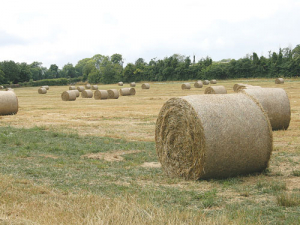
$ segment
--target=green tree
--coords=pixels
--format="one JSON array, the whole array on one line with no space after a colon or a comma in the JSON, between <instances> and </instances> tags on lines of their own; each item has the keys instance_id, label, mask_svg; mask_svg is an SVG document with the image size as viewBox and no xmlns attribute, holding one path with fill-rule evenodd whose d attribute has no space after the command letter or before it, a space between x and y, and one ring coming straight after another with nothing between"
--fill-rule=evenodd
<instances>
[{"instance_id":1,"label":"green tree","mask_svg":"<svg viewBox=\"0 0 300 225\"><path fill-rule=\"evenodd\" d=\"M4 72L5 76L5 81L7 82L11 82L15 84L19 82L20 78L20 69L18 65L18 64L11 60L9 61L3 61L1 64L2 71Z\"/></svg>"},{"instance_id":2,"label":"green tree","mask_svg":"<svg viewBox=\"0 0 300 225\"><path fill-rule=\"evenodd\" d=\"M19 81L22 82L28 82L31 78L32 80L32 74L30 69L30 65L26 64L28 63L22 62L24 63L19 64L20 72L20 77Z\"/></svg>"}]
</instances>

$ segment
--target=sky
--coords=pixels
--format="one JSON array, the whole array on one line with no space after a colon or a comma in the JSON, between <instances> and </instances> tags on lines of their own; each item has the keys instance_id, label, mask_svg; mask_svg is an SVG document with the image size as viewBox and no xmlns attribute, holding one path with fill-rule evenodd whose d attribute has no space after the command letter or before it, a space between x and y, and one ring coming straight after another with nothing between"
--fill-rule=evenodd
<instances>
[{"instance_id":1,"label":"sky","mask_svg":"<svg viewBox=\"0 0 300 225\"><path fill-rule=\"evenodd\" d=\"M154 58L161 59L177 54L193 57L194 54L197 61L208 56L215 61L231 58L238 59L255 52L260 56L268 56L270 50L276 52L285 47L293 48L300 43L300 0L205 0L153 0L149 1L137 0L28 0L11 0L1 2L0 19L0 61L8 60L30 63L37 61L47 68L52 64L57 64L61 69L66 63L71 63L75 66L79 60L92 57L96 54L110 56L116 53L123 55L125 65L129 63L134 63L138 58L142 58L147 62Z\"/></svg>"}]
</instances>

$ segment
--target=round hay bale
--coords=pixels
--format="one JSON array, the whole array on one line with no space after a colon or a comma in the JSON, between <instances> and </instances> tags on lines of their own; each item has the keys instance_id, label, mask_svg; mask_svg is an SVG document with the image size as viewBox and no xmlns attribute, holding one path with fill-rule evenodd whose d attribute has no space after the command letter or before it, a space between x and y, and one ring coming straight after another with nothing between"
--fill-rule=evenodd
<instances>
[{"instance_id":1,"label":"round hay bale","mask_svg":"<svg viewBox=\"0 0 300 225\"><path fill-rule=\"evenodd\" d=\"M14 92L14 89L10 88L6 88L6 91L10 91Z\"/></svg>"},{"instance_id":2,"label":"round hay bale","mask_svg":"<svg viewBox=\"0 0 300 225\"><path fill-rule=\"evenodd\" d=\"M130 87L135 87L136 85L136 83L135 82L131 82L130 85Z\"/></svg>"},{"instance_id":3,"label":"round hay bale","mask_svg":"<svg viewBox=\"0 0 300 225\"><path fill-rule=\"evenodd\" d=\"M18 110L18 99L15 93L11 91L3 92L4 91L0 92L0 115L8 115L17 114Z\"/></svg>"},{"instance_id":4,"label":"round hay bale","mask_svg":"<svg viewBox=\"0 0 300 225\"><path fill-rule=\"evenodd\" d=\"M208 85L210 82L208 80L204 80L203 83L204 85Z\"/></svg>"},{"instance_id":5,"label":"round hay bale","mask_svg":"<svg viewBox=\"0 0 300 225\"><path fill-rule=\"evenodd\" d=\"M191 89L191 87L190 83L183 83L181 86L181 88L182 90L187 89Z\"/></svg>"},{"instance_id":6,"label":"round hay bale","mask_svg":"<svg viewBox=\"0 0 300 225\"><path fill-rule=\"evenodd\" d=\"M178 98L173 98L167 101L160 110L156 124L155 135L156 149L159 160L165 173L171 176L179 176L194 180L214 178L223 178L262 171L267 167L273 147L273 142L271 126L267 116L259 103L254 101L248 96L241 94L230 94L226 95L195 95Z\"/></svg>"},{"instance_id":7,"label":"round hay bale","mask_svg":"<svg viewBox=\"0 0 300 225\"><path fill-rule=\"evenodd\" d=\"M194 87L197 88L202 88L203 86L203 85L202 81L197 81L194 83Z\"/></svg>"},{"instance_id":8,"label":"round hay bale","mask_svg":"<svg viewBox=\"0 0 300 225\"><path fill-rule=\"evenodd\" d=\"M227 94L227 91L225 87L223 86L209 86L211 87L207 87L205 90L204 94Z\"/></svg>"},{"instance_id":9,"label":"round hay bale","mask_svg":"<svg viewBox=\"0 0 300 225\"><path fill-rule=\"evenodd\" d=\"M70 90L73 91L75 93L76 97L79 97L80 96L80 92L77 90Z\"/></svg>"},{"instance_id":10,"label":"round hay bale","mask_svg":"<svg viewBox=\"0 0 300 225\"><path fill-rule=\"evenodd\" d=\"M130 88L122 88L118 91L120 91L120 95L122 96L126 96L130 95Z\"/></svg>"},{"instance_id":11,"label":"round hay bale","mask_svg":"<svg viewBox=\"0 0 300 225\"><path fill-rule=\"evenodd\" d=\"M275 80L275 84L283 84L284 83L284 79L282 78L278 78L276 79Z\"/></svg>"},{"instance_id":12,"label":"round hay bale","mask_svg":"<svg viewBox=\"0 0 300 225\"><path fill-rule=\"evenodd\" d=\"M150 89L150 84L148 83L143 83L142 85L142 89Z\"/></svg>"},{"instance_id":13,"label":"round hay bale","mask_svg":"<svg viewBox=\"0 0 300 225\"><path fill-rule=\"evenodd\" d=\"M245 89L241 91L243 93L251 97L256 101L258 101L266 112L268 116L273 130L284 130L288 129L290 123L291 117L291 112L289 99L284 89L278 88L258 88L254 89Z\"/></svg>"},{"instance_id":14,"label":"round hay bale","mask_svg":"<svg viewBox=\"0 0 300 225\"><path fill-rule=\"evenodd\" d=\"M44 89L49 90L49 86L47 85L43 85L45 86L41 86L41 88L46 88Z\"/></svg>"},{"instance_id":15,"label":"round hay bale","mask_svg":"<svg viewBox=\"0 0 300 225\"><path fill-rule=\"evenodd\" d=\"M85 86L86 89L91 89L91 86L88 82Z\"/></svg>"},{"instance_id":16,"label":"round hay bale","mask_svg":"<svg viewBox=\"0 0 300 225\"><path fill-rule=\"evenodd\" d=\"M76 92L74 90L70 90L68 91L64 91L61 95L62 100L65 101L75 101L76 99Z\"/></svg>"},{"instance_id":17,"label":"round hay bale","mask_svg":"<svg viewBox=\"0 0 300 225\"><path fill-rule=\"evenodd\" d=\"M108 90L108 98L111 99L118 99L119 97L119 93L117 89L112 89Z\"/></svg>"},{"instance_id":18,"label":"round hay bale","mask_svg":"<svg viewBox=\"0 0 300 225\"><path fill-rule=\"evenodd\" d=\"M96 100L107 99L108 99L108 91L106 90L96 90L94 93L94 97Z\"/></svg>"},{"instance_id":19,"label":"round hay bale","mask_svg":"<svg viewBox=\"0 0 300 225\"><path fill-rule=\"evenodd\" d=\"M86 89L82 86L78 86L77 89L79 92L82 92Z\"/></svg>"},{"instance_id":20,"label":"round hay bale","mask_svg":"<svg viewBox=\"0 0 300 225\"><path fill-rule=\"evenodd\" d=\"M81 92L81 97L84 98L92 98L93 96L93 91L91 90L85 90Z\"/></svg>"},{"instance_id":21,"label":"round hay bale","mask_svg":"<svg viewBox=\"0 0 300 225\"><path fill-rule=\"evenodd\" d=\"M123 82L118 82L118 86L123 86Z\"/></svg>"},{"instance_id":22,"label":"round hay bale","mask_svg":"<svg viewBox=\"0 0 300 225\"><path fill-rule=\"evenodd\" d=\"M41 94L46 94L47 93L47 89L46 88L42 88L42 87L38 89L38 93Z\"/></svg>"},{"instance_id":23,"label":"round hay bale","mask_svg":"<svg viewBox=\"0 0 300 225\"><path fill-rule=\"evenodd\" d=\"M217 81L215 80L211 80L210 83L213 84L217 84Z\"/></svg>"},{"instance_id":24,"label":"round hay bale","mask_svg":"<svg viewBox=\"0 0 300 225\"><path fill-rule=\"evenodd\" d=\"M135 88L130 88L130 95L135 95L136 93L136 92Z\"/></svg>"},{"instance_id":25,"label":"round hay bale","mask_svg":"<svg viewBox=\"0 0 300 225\"><path fill-rule=\"evenodd\" d=\"M69 86L69 90L76 90L76 87L74 86Z\"/></svg>"},{"instance_id":26,"label":"round hay bale","mask_svg":"<svg viewBox=\"0 0 300 225\"><path fill-rule=\"evenodd\" d=\"M0 86L0 89L4 89L4 86Z\"/></svg>"},{"instance_id":27,"label":"round hay bale","mask_svg":"<svg viewBox=\"0 0 300 225\"><path fill-rule=\"evenodd\" d=\"M234 92L239 92L237 90L247 86L251 86L251 85L240 83L236 83L238 84L234 84L233 88Z\"/></svg>"},{"instance_id":28,"label":"round hay bale","mask_svg":"<svg viewBox=\"0 0 300 225\"><path fill-rule=\"evenodd\" d=\"M92 90L98 90L98 85L93 85L91 86Z\"/></svg>"},{"instance_id":29,"label":"round hay bale","mask_svg":"<svg viewBox=\"0 0 300 225\"><path fill-rule=\"evenodd\" d=\"M236 88L236 92L240 92L245 89L254 89L261 88L261 86L257 86L248 85L244 86L239 86Z\"/></svg>"}]
</instances>

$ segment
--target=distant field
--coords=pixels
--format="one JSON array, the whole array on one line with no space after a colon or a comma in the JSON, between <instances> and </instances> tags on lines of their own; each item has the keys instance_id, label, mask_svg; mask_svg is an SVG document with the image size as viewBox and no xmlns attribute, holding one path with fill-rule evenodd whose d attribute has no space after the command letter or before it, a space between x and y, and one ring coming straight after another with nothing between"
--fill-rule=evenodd
<instances>
[{"instance_id":1,"label":"distant field","mask_svg":"<svg viewBox=\"0 0 300 225\"><path fill-rule=\"evenodd\" d=\"M154 135L156 119L161 107L169 98L197 94L203 94L206 86L200 89L195 89L192 83L192 90L181 90L181 82L158 82L150 83L150 90L141 90L141 83L137 83L135 96L122 96L118 99L99 100L78 98L72 102L62 101L60 95L69 87L51 86L46 95L38 94L38 87L16 88L15 92L19 100L19 112L13 116L0 116L0 224L200 224L300 224L300 79L286 79L283 85L275 84L274 79L262 79L244 80L234 80L218 81L218 85L224 85L229 93L233 93L232 87L236 83L246 83L263 87L279 87L285 89L290 99L292 117L289 130L273 132L274 146L269 169L263 173L220 180L188 181L166 177L159 166L155 150ZM98 85L99 89L121 88L115 85ZM129 87L128 83L122 87Z\"/></svg>"}]
</instances>

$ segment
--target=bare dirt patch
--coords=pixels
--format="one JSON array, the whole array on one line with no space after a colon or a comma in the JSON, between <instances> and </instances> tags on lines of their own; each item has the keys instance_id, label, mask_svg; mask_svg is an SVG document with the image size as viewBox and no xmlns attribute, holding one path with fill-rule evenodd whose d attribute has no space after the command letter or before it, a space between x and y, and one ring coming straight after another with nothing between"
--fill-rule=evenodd
<instances>
[{"instance_id":1,"label":"bare dirt patch","mask_svg":"<svg viewBox=\"0 0 300 225\"><path fill-rule=\"evenodd\" d=\"M103 152L90 154L85 155L81 156L84 158L93 159L100 159L112 162L115 161L122 161L125 159L121 156L123 155L137 153L142 151L139 150L132 150L128 151L121 151L111 152L107 152L101 153Z\"/></svg>"},{"instance_id":2,"label":"bare dirt patch","mask_svg":"<svg viewBox=\"0 0 300 225\"><path fill-rule=\"evenodd\" d=\"M158 162L146 162L144 163L140 166L147 168L161 168L161 164Z\"/></svg>"}]
</instances>

